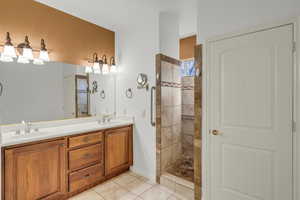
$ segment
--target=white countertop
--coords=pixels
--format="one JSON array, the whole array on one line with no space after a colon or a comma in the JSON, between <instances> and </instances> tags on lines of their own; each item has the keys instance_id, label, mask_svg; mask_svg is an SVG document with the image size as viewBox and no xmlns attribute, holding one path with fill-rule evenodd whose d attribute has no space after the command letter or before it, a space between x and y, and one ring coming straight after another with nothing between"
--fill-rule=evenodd
<instances>
[{"instance_id":1,"label":"white countertop","mask_svg":"<svg viewBox=\"0 0 300 200\"><path fill-rule=\"evenodd\" d=\"M21 135L16 135L16 132L12 132L2 133L2 137L1 146L3 147L20 144L37 141L48 139L61 137L79 134L82 133L90 132L107 129L130 125L133 124L133 120L127 120L121 119L123 120L114 120L110 122L102 124L100 124L96 121L92 122L86 122L66 125L54 127L41 128L36 132L34 132L27 134L22 133Z\"/></svg>"}]
</instances>

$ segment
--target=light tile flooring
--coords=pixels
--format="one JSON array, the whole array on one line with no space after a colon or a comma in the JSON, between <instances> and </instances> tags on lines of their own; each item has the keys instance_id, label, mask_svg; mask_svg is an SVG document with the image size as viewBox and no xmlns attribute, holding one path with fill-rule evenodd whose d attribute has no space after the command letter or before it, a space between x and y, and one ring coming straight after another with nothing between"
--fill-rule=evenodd
<instances>
[{"instance_id":1,"label":"light tile flooring","mask_svg":"<svg viewBox=\"0 0 300 200\"><path fill-rule=\"evenodd\" d=\"M161 185L155 184L152 183L145 178L136 174L132 172L127 172L120 175L89 190L71 198L68 200L193 200L183 197L190 195L185 195L181 193L178 193L167 188Z\"/></svg>"}]
</instances>

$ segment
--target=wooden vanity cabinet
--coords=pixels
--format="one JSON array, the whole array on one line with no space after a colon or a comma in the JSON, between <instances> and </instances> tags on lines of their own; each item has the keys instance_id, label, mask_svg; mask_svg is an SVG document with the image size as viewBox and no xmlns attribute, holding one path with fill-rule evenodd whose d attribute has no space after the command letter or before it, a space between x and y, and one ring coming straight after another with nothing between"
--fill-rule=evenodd
<instances>
[{"instance_id":1,"label":"wooden vanity cabinet","mask_svg":"<svg viewBox=\"0 0 300 200\"><path fill-rule=\"evenodd\" d=\"M133 143L132 134L132 128L131 126L129 127L109 130L105 132L105 175L108 176L113 174L123 169L128 167L133 164L133 152L132 145L133 147L132 141Z\"/></svg>"},{"instance_id":2,"label":"wooden vanity cabinet","mask_svg":"<svg viewBox=\"0 0 300 200\"><path fill-rule=\"evenodd\" d=\"M33 200L42 199L44 200L61 199L66 195L66 178L65 174L66 166L66 158L65 154L66 150L65 145L66 144L65 139L57 140L58 141L45 142L38 144L29 145L5 150L5 183L4 188L5 194L5 200Z\"/></svg>"},{"instance_id":3,"label":"wooden vanity cabinet","mask_svg":"<svg viewBox=\"0 0 300 200\"><path fill-rule=\"evenodd\" d=\"M4 200L63 200L75 195L117 175L128 170L133 163L133 149L132 126L124 126L126 127L115 128L87 133L44 141L35 142L27 144L16 145L2 149L3 161L4 160L2 198Z\"/></svg>"}]
</instances>

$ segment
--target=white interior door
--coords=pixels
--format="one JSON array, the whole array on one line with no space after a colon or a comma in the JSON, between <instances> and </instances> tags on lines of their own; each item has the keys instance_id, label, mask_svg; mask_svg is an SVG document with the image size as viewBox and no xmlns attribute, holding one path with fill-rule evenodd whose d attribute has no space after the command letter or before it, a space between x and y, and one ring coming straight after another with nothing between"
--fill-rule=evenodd
<instances>
[{"instance_id":1,"label":"white interior door","mask_svg":"<svg viewBox=\"0 0 300 200\"><path fill-rule=\"evenodd\" d=\"M292 200L292 122L293 74L293 54L292 50L293 38L293 24L217 41L211 43L209 49L209 100L210 104L209 111L209 125L211 129L209 138L210 166L210 192L211 200ZM212 134L212 130L216 130L215 135Z\"/></svg>"}]
</instances>

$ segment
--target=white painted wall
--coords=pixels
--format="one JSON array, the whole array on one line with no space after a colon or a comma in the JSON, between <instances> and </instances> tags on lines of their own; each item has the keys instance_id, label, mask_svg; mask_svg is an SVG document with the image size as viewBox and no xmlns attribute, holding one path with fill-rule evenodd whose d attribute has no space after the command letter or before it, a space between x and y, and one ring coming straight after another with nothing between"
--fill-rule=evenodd
<instances>
[{"instance_id":1,"label":"white painted wall","mask_svg":"<svg viewBox=\"0 0 300 200\"><path fill-rule=\"evenodd\" d=\"M179 16L179 32L180 38L198 34L197 33L197 0L183 0L179 1L179 12L178 10Z\"/></svg>"},{"instance_id":2,"label":"white painted wall","mask_svg":"<svg viewBox=\"0 0 300 200\"><path fill-rule=\"evenodd\" d=\"M198 39L199 43L203 43L206 38L236 31L253 26L273 22L279 19L284 19L292 17L300 16L300 0L225 0L227 1L219 0L198 0Z\"/></svg>"},{"instance_id":3,"label":"white painted wall","mask_svg":"<svg viewBox=\"0 0 300 200\"><path fill-rule=\"evenodd\" d=\"M159 17L159 39L160 53L174 58L179 59L179 38L180 40L179 31L179 17L178 13L174 12L160 12Z\"/></svg>"},{"instance_id":4,"label":"white painted wall","mask_svg":"<svg viewBox=\"0 0 300 200\"><path fill-rule=\"evenodd\" d=\"M144 73L148 75L150 86L155 86L155 56L159 51L159 46L158 13L153 9L148 10L144 9L138 12L136 16L144 16L142 17L132 17L133 23L128 25L117 32L117 47L118 63L120 67L120 72L117 78L117 104L117 113L121 115L135 116L134 139L134 163L132 170L154 181L156 174L156 141L155 128L150 125L150 91L142 90L137 89L136 80L138 73ZM133 93L133 99L128 99L125 95L125 90L132 87Z\"/></svg>"}]
</instances>

